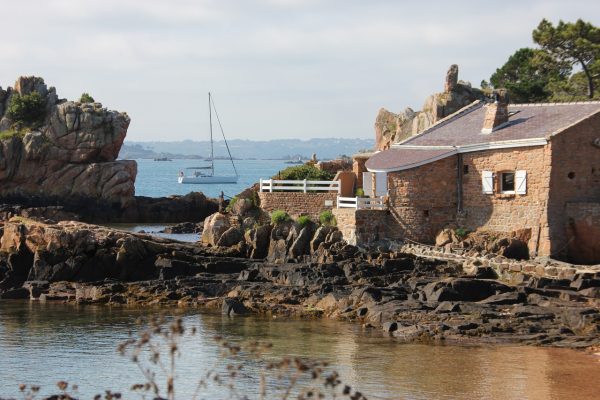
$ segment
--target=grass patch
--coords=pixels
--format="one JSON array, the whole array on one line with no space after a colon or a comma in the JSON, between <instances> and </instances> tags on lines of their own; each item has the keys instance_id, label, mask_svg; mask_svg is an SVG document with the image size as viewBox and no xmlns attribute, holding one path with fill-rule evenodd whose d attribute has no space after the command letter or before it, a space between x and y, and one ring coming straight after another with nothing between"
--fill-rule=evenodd
<instances>
[{"instance_id":1,"label":"grass patch","mask_svg":"<svg viewBox=\"0 0 600 400\"><path fill-rule=\"evenodd\" d=\"M311 223L313 223L312 222L309 216L301 216L299 217L298 217L297 221L296 221L299 227L302 228L303 228Z\"/></svg>"},{"instance_id":2,"label":"grass patch","mask_svg":"<svg viewBox=\"0 0 600 400\"><path fill-rule=\"evenodd\" d=\"M288 222L292 220L288 213L282 210L275 210L271 215L271 222L276 225L277 224Z\"/></svg>"},{"instance_id":3,"label":"grass patch","mask_svg":"<svg viewBox=\"0 0 600 400\"><path fill-rule=\"evenodd\" d=\"M0 140L3 140L13 138L13 137L22 138L24 137L27 131L26 129L18 129L13 127L7 130L3 131L0 132Z\"/></svg>"},{"instance_id":4,"label":"grass patch","mask_svg":"<svg viewBox=\"0 0 600 400\"><path fill-rule=\"evenodd\" d=\"M336 225L336 221L335 217L331 211L330 210L326 210L326 211L321 212L319 216L319 221L321 225L328 226L334 226Z\"/></svg>"}]
</instances>

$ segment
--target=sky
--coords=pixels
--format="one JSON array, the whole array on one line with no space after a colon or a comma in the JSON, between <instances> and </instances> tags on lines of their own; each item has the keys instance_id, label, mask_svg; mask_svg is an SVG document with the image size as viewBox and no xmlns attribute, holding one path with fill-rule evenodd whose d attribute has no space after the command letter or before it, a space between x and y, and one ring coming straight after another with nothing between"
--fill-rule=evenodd
<instances>
[{"instance_id":1,"label":"sky","mask_svg":"<svg viewBox=\"0 0 600 400\"><path fill-rule=\"evenodd\" d=\"M127 112L132 120L127 137L130 141L208 139L207 92L211 91L227 137L243 139L315 138L320 137L369 138L374 136L373 123L380 107L399 113L408 106L418 111L429 94L442 91L445 74L451 64L459 64L459 78L478 86L482 79L487 79L518 48L532 46L531 32L542 19L573 21L579 18L600 25L600 2L587 0L451 1L303 0L0 0L2 15L2 38L0 42L0 87L12 86L18 75L42 76L48 85L56 87L60 98L78 99L82 92L88 92L107 108Z\"/></svg>"}]
</instances>

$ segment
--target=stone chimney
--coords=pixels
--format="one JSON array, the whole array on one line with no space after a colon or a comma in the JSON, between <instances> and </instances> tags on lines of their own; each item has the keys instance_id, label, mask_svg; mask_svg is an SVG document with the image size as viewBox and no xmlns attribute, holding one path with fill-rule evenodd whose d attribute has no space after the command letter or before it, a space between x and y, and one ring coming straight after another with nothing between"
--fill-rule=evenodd
<instances>
[{"instance_id":1,"label":"stone chimney","mask_svg":"<svg viewBox=\"0 0 600 400\"><path fill-rule=\"evenodd\" d=\"M505 92L495 92L493 94L494 98L494 102L490 103L485 106L485 116L483 126L481 132L487 134L491 133L499 126L507 122L509 117L508 110L508 99Z\"/></svg>"}]
</instances>

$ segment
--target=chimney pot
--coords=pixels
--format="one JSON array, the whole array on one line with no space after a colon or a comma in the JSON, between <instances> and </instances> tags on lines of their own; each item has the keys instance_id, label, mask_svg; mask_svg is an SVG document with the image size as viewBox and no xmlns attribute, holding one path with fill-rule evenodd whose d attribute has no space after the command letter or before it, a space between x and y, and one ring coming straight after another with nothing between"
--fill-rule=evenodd
<instances>
[{"instance_id":1,"label":"chimney pot","mask_svg":"<svg viewBox=\"0 0 600 400\"><path fill-rule=\"evenodd\" d=\"M507 96L503 93L495 91L493 95L494 99L494 103L490 103L485 106L485 116L483 126L481 132L487 134L491 133L501 125L507 122L509 117L508 112L508 106L506 98Z\"/></svg>"}]
</instances>

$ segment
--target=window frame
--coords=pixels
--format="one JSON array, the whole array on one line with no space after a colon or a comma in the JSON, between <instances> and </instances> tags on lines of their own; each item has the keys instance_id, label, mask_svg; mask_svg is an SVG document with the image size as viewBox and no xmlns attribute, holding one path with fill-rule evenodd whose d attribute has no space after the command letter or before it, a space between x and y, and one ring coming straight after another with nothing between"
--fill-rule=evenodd
<instances>
[{"instance_id":1,"label":"window frame","mask_svg":"<svg viewBox=\"0 0 600 400\"><path fill-rule=\"evenodd\" d=\"M516 194L516 171L512 171L508 170L510 171L502 171L498 172L498 193L501 194ZM513 179L513 189L511 190L504 190L504 175L507 174L512 174L513 176L512 181Z\"/></svg>"}]
</instances>

